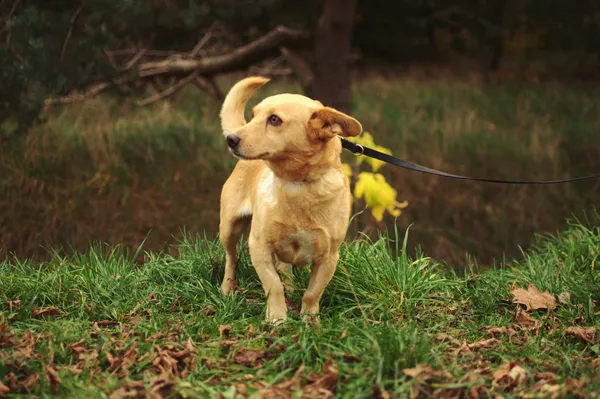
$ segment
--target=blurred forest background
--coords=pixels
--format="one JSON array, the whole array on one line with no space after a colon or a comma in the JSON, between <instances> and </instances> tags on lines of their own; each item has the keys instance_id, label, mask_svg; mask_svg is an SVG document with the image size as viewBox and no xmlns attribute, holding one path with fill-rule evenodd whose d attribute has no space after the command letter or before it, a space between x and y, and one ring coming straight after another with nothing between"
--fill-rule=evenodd
<instances>
[{"instance_id":1,"label":"blurred forest background","mask_svg":"<svg viewBox=\"0 0 600 399\"><path fill-rule=\"evenodd\" d=\"M235 163L222 138L218 118L222 96L236 80L251 73L274 77L255 100L284 90L305 93L356 116L377 141L401 158L452 173L511 179L553 179L600 172L600 5L599 1L468 0L456 1L310 0L302 2L278 0L0 0L0 256L46 257L49 247L59 251L84 250L92 240L137 247L145 240L144 249L166 250L185 231L214 236L218 230L219 190ZM448 180L388 167L382 172L408 206L396 222L401 232L411 224L410 247L422 247L427 255L460 268L468 253L484 264L505 256L517 256L536 233L555 233L571 216L593 217L600 193L600 180L553 186L506 186ZM381 224L364 214L359 228L370 234L393 228L394 219L388 214Z\"/></svg>"}]
</instances>

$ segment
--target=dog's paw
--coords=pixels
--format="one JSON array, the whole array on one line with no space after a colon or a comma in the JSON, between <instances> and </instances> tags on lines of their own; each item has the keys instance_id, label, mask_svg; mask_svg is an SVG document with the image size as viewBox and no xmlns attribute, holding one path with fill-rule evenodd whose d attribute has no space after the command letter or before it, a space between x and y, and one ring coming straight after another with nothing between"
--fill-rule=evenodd
<instances>
[{"instance_id":1,"label":"dog's paw","mask_svg":"<svg viewBox=\"0 0 600 399\"><path fill-rule=\"evenodd\" d=\"M311 327L317 329L317 330L320 328L321 324L320 316L316 315L306 315L305 318L305 322L307 327Z\"/></svg>"},{"instance_id":2,"label":"dog's paw","mask_svg":"<svg viewBox=\"0 0 600 399\"><path fill-rule=\"evenodd\" d=\"M235 280L231 279L227 279L225 282L224 280L221 286L221 290L224 295L227 295L236 289L236 285L237 287Z\"/></svg>"},{"instance_id":3,"label":"dog's paw","mask_svg":"<svg viewBox=\"0 0 600 399\"><path fill-rule=\"evenodd\" d=\"M283 314L267 314L265 321L275 326L278 326L284 323L287 319L287 315Z\"/></svg>"}]
</instances>

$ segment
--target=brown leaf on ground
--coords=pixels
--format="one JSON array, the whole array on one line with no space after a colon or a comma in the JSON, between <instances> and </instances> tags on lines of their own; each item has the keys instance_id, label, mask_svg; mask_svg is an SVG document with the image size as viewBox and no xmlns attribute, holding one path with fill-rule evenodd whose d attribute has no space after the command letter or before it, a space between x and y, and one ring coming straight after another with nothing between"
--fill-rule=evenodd
<instances>
[{"instance_id":1,"label":"brown leaf on ground","mask_svg":"<svg viewBox=\"0 0 600 399\"><path fill-rule=\"evenodd\" d=\"M494 338L489 338L491 339L486 339L478 341L472 344L468 344L469 349L489 349L499 342L500 342L498 339Z\"/></svg>"},{"instance_id":2,"label":"brown leaf on ground","mask_svg":"<svg viewBox=\"0 0 600 399\"><path fill-rule=\"evenodd\" d=\"M553 383L549 383L544 381L540 381L540 383L536 384L533 389L534 392L540 394L542 398L555 399L564 398L567 392L564 385L560 385Z\"/></svg>"},{"instance_id":3,"label":"brown leaf on ground","mask_svg":"<svg viewBox=\"0 0 600 399\"><path fill-rule=\"evenodd\" d=\"M109 399L123 399L127 398L144 399L161 399L169 397L175 387L175 382L171 379L162 376L151 378L147 387L142 381L129 381L122 385L109 396Z\"/></svg>"},{"instance_id":4,"label":"brown leaf on ground","mask_svg":"<svg viewBox=\"0 0 600 399\"><path fill-rule=\"evenodd\" d=\"M246 385L243 383L236 383L235 382L234 387L237 393L244 397L248 397L248 393Z\"/></svg>"},{"instance_id":5,"label":"brown leaf on ground","mask_svg":"<svg viewBox=\"0 0 600 399\"><path fill-rule=\"evenodd\" d=\"M46 373L46 377L51 387L52 392L56 394L58 391L58 386L60 385L61 381L61 380L57 373L55 368L54 367L50 365L46 365L45 368Z\"/></svg>"},{"instance_id":6,"label":"brown leaf on ground","mask_svg":"<svg viewBox=\"0 0 600 399\"><path fill-rule=\"evenodd\" d=\"M182 296L180 295L178 296L177 296L172 305L170 311L172 313L176 313L179 309L179 305L178 307L179 302L182 298Z\"/></svg>"},{"instance_id":7,"label":"brown leaf on ground","mask_svg":"<svg viewBox=\"0 0 600 399\"><path fill-rule=\"evenodd\" d=\"M5 381L7 382L8 386L11 391L16 391L18 387L17 384L17 378L14 372L11 372L6 376Z\"/></svg>"},{"instance_id":8,"label":"brown leaf on ground","mask_svg":"<svg viewBox=\"0 0 600 399\"><path fill-rule=\"evenodd\" d=\"M190 338L184 344L184 348L180 350L176 349L173 345L166 345L162 347L156 345L155 348L156 353L152 363L159 374L167 376L173 376L183 378L187 377L191 371L195 370L196 364L196 355L197 351L194 347Z\"/></svg>"},{"instance_id":9,"label":"brown leaf on ground","mask_svg":"<svg viewBox=\"0 0 600 399\"><path fill-rule=\"evenodd\" d=\"M496 369L492 374L494 383L495 384L504 388L505 389L511 389L523 383L528 379L528 372L515 362L506 362Z\"/></svg>"},{"instance_id":10,"label":"brown leaf on ground","mask_svg":"<svg viewBox=\"0 0 600 399\"><path fill-rule=\"evenodd\" d=\"M129 381L110 394L109 399L113 399L138 398L140 399L145 398L145 387L143 381Z\"/></svg>"},{"instance_id":11,"label":"brown leaf on ground","mask_svg":"<svg viewBox=\"0 0 600 399\"><path fill-rule=\"evenodd\" d=\"M84 369L88 369L93 370L97 368L99 364L99 359L98 352L94 350L87 349L84 345L85 343L85 339L81 339L81 340L75 343L70 345L70 349L76 355L77 363L73 366L68 369L74 374L80 374Z\"/></svg>"},{"instance_id":12,"label":"brown leaf on ground","mask_svg":"<svg viewBox=\"0 0 600 399\"><path fill-rule=\"evenodd\" d=\"M514 320L517 326L524 330L535 330L541 327L541 322L527 313L522 308L517 308L514 318Z\"/></svg>"},{"instance_id":13,"label":"brown leaf on ground","mask_svg":"<svg viewBox=\"0 0 600 399\"><path fill-rule=\"evenodd\" d=\"M307 399L318 398L333 398L339 374L339 369L330 357L327 361L325 365L326 374L304 388L301 398Z\"/></svg>"},{"instance_id":14,"label":"brown leaf on ground","mask_svg":"<svg viewBox=\"0 0 600 399\"><path fill-rule=\"evenodd\" d=\"M566 305L570 303L571 297L571 293L566 291L558 295L558 302L563 305Z\"/></svg>"},{"instance_id":15,"label":"brown leaf on ground","mask_svg":"<svg viewBox=\"0 0 600 399\"><path fill-rule=\"evenodd\" d=\"M39 378L39 374L38 373L34 373L29 375L20 383L20 384L25 390L30 391L37 382Z\"/></svg>"},{"instance_id":16,"label":"brown leaf on ground","mask_svg":"<svg viewBox=\"0 0 600 399\"><path fill-rule=\"evenodd\" d=\"M412 368L407 368L402 370L404 374L416 380L423 381L433 378L436 379L442 379L446 377L446 374L443 372L434 370L429 364L419 364Z\"/></svg>"},{"instance_id":17,"label":"brown leaf on ground","mask_svg":"<svg viewBox=\"0 0 600 399\"><path fill-rule=\"evenodd\" d=\"M462 345L460 341L457 339L445 333L440 333L436 335L434 339L438 342L442 343L443 342L448 342L458 346Z\"/></svg>"},{"instance_id":18,"label":"brown leaf on ground","mask_svg":"<svg viewBox=\"0 0 600 399\"><path fill-rule=\"evenodd\" d=\"M565 330L565 334L577 337L591 344L594 344L600 341L600 332L598 328L592 327L585 328L583 327L570 327Z\"/></svg>"},{"instance_id":19,"label":"brown leaf on ground","mask_svg":"<svg viewBox=\"0 0 600 399\"><path fill-rule=\"evenodd\" d=\"M265 357L266 353L264 350L243 348L239 348L234 357L234 361L239 364L247 366L255 366L259 367L262 366L262 363L256 363L261 359Z\"/></svg>"},{"instance_id":20,"label":"brown leaf on ground","mask_svg":"<svg viewBox=\"0 0 600 399\"><path fill-rule=\"evenodd\" d=\"M46 307L32 310L32 317L52 316L57 315L61 315L66 314L56 307L52 306L48 307Z\"/></svg>"},{"instance_id":21,"label":"brown leaf on ground","mask_svg":"<svg viewBox=\"0 0 600 399\"><path fill-rule=\"evenodd\" d=\"M100 320L102 321L98 321L95 323L99 326L108 326L120 324L116 321L110 320Z\"/></svg>"},{"instance_id":22,"label":"brown leaf on ground","mask_svg":"<svg viewBox=\"0 0 600 399\"><path fill-rule=\"evenodd\" d=\"M462 342L461 346L452 351L452 355L455 356L463 352L466 353L472 352L473 350L484 349L489 349L491 348L500 341L494 337L489 339L484 339L471 344L469 344L465 341Z\"/></svg>"},{"instance_id":23,"label":"brown leaf on ground","mask_svg":"<svg viewBox=\"0 0 600 399\"><path fill-rule=\"evenodd\" d=\"M392 399L392 395L386 390L378 385L375 388L372 398L377 399Z\"/></svg>"},{"instance_id":24,"label":"brown leaf on ground","mask_svg":"<svg viewBox=\"0 0 600 399\"><path fill-rule=\"evenodd\" d=\"M512 338L516 333L514 329L513 328L501 327L486 327L486 330L490 335L495 336L502 335L506 335L510 338Z\"/></svg>"},{"instance_id":25,"label":"brown leaf on ground","mask_svg":"<svg viewBox=\"0 0 600 399\"><path fill-rule=\"evenodd\" d=\"M13 311L20 309L21 305L21 301L19 300L14 300L10 301L6 301L4 304L4 307L6 310Z\"/></svg>"},{"instance_id":26,"label":"brown leaf on ground","mask_svg":"<svg viewBox=\"0 0 600 399\"><path fill-rule=\"evenodd\" d=\"M486 388L483 386L474 386L470 388L468 392L467 399L479 399L488 398L489 396L487 393Z\"/></svg>"},{"instance_id":27,"label":"brown leaf on ground","mask_svg":"<svg viewBox=\"0 0 600 399\"><path fill-rule=\"evenodd\" d=\"M537 381L556 382L557 378L557 377L554 373L545 371L547 372L536 372L534 376L534 377Z\"/></svg>"},{"instance_id":28,"label":"brown leaf on ground","mask_svg":"<svg viewBox=\"0 0 600 399\"><path fill-rule=\"evenodd\" d=\"M248 331L246 336L246 340L247 339L253 338L256 334L257 332L256 330L252 324L248 324Z\"/></svg>"},{"instance_id":29,"label":"brown leaf on ground","mask_svg":"<svg viewBox=\"0 0 600 399\"><path fill-rule=\"evenodd\" d=\"M42 357L40 353L36 352L35 347L41 336L35 336L31 331L27 331L20 339L16 339L12 333L4 336L0 336L0 347L4 347L13 346L14 348L13 357L16 362L25 362L34 359L41 359Z\"/></svg>"},{"instance_id":30,"label":"brown leaf on ground","mask_svg":"<svg viewBox=\"0 0 600 399\"><path fill-rule=\"evenodd\" d=\"M302 364L295 373L293 377L289 380L283 382L276 385L276 387L282 389L286 390L295 389L299 389L301 380L302 373L304 372L305 368L304 364Z\"/></svg>"},{"instance_id":31,"label":"brown leaf on ground","mask_svg":"<svg viewBox=\"0 0 600 399\"><path fill-rule=\"evenodd\" d=\"M109 351L105 351L105 355L109 363L108 371L111 373L118 371L116 374L120 379L128 375L129 375L129 369L136 361L137 353L138 355L137 341L134 341L132 345L125 350L123 354L113 355Z\"/></svg>"},{"instance_id":32,"label":"brown leaf on ground","mask_svg":"<svg viewBox=\"0 0 600 399\"><path fill-rule=\"evenodd\" d=\"M0 381L0 395L4 395L10 392L11 390L5 385Z\"/></svg>"},{"instance_id":33,"label":"brown leaf on ground","mask_svg":"<svg viewBox=\"0 0 600 399\"><path fill-rule=\"evenodd\" d=\"M220 338L228 338L229 336L230 330L231 332L232 326L230 325L219 325L218 329Z\"/></svg>"},{"instance_id":34,"label":"brown leaf on ground","mask_svg":"<svg viewBox=\"0 0 600 399\"><path fill-rule=\"evenodd\" d=\"M530 283L527 290L520 288L514 288L509 292L514 296L513 303L518 303L526 306L526 310L545 309L554 309L556 306L556 300L547 290L543 293L536 287Z\"/></svg>"}]
</instances>

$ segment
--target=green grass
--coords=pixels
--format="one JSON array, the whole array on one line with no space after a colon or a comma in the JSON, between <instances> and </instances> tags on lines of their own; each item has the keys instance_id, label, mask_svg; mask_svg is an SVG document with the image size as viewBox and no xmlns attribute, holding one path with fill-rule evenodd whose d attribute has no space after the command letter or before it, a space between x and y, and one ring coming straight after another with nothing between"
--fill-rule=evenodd
<instances>
[{"instance_id":1,"label":"green grass","mask_svg":"<svg viewBox=\"0 0 600 399\"><path fill-rule=\"evenodd\" d=\"M107 96L49 111L45 122L33 128L27 138L12 140L0 147L0 258L16 253L20 258L45 257L48 248L85 250L91 241L122 242L129 248L136 248L145 238L147 248L164 251L183 226L190 232L214 236L218 229L218 200L221 187L235 163L221 135L218 114L221 103L192 88L182 91L174 101L157 103L143 109ZM598 172L600 155L597 135L600 130L600 90L593 85L557 83L485 85L464 80L364 77L353 80L353 113L376 140L402 158L453 173L508 179L552 179ZM410 203L398 221L403 229L412 224L409 248L422 247L431 258L445 260L460 269L468 252L485 265L506 255L512 258L520 256L519 247L529 247L534 232L553 232L566 227L564 221L598 205L599 183L592 181L553 186L503 186L443 179L387 166L382 170L400 198ZM299 92L298 86L277 78L260 90L252 104L269 95L286 91ZM394 219L388 216L380 226L369 217L361 218L360 231L392 230ZM228 78L219 83L226 91L235 80Z\"/></svg>"},{"instance_id":2,"label":"green grass","mask_svg":"<svg viewBox=\"0 0 600 399\"><path fill-rule=\"evenodd\" d=\"M141 262L139 255L106 245L95 245L85 252L66 257L57 255L43 263L7 259L0 266L0 381L21 393L39 396L77 397L106 397L121 387L136 388L132 381L143 381L138 390L154 388L188 397L242 397L245 390L249 396L288 382L291 390L294 375L303 364L296 391L330 387L338 398L372 397L384 390L403 398L418 393L420 397L445 397L476 392L481 396L542 397L552 389L566 397L591 397L600 391L598 343L588 343L564 333L570 326L600 327L600 229L571 221L569 229L555 236L538 236L534 249L525 253L522 261L505 263L486 270L455 272L421 254L409 255L403 234L349 243L343 247L339 266L322 299L321 328L309 327L298 313L302 293L308 278L308 269L294 269L297 288L290 296L290 320L275 329L264 323L264 297L244 246L239 266L238 291L226 298L219 291L224 254L219 244L211 239L186 236L173 255L148 251ZM571 301L552 310L542 309L530 312L541 327L526 331L514 319L518 305L511 303L510 288L516 286L526 288L530 282L554 295L570 292ZM494 381L494 375L507 361L524 369L512 368L512 375ZM46 317L32 316L32 310L55 306L63 313ZM493 342L490 327L506 327L513 333L496 335ZM45 370L56 370L60 383L51 384ZM194 351L186 350L186 340L191 339Z\"/></svg>"}]
</instances>

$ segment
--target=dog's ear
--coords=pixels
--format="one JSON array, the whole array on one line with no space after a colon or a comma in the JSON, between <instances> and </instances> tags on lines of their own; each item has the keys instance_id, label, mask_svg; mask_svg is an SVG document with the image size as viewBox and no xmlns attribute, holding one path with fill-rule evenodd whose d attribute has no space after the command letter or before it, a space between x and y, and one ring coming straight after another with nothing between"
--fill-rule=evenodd
<instances>
[{"instance_id":1,"label":"dog's ear","mask_svg":"<svg viewBox=\"0 0 600 399\"><path fill-rule=\"evenodd\" d=\"M323 107L314 112L311 116L308 122L308 133L310 138L314 140L319 140L326 141L337 135L344 137L352 137L360 135L362 131L362 125L355 119L330 107Z\"/></svg>"}]
</instances>

